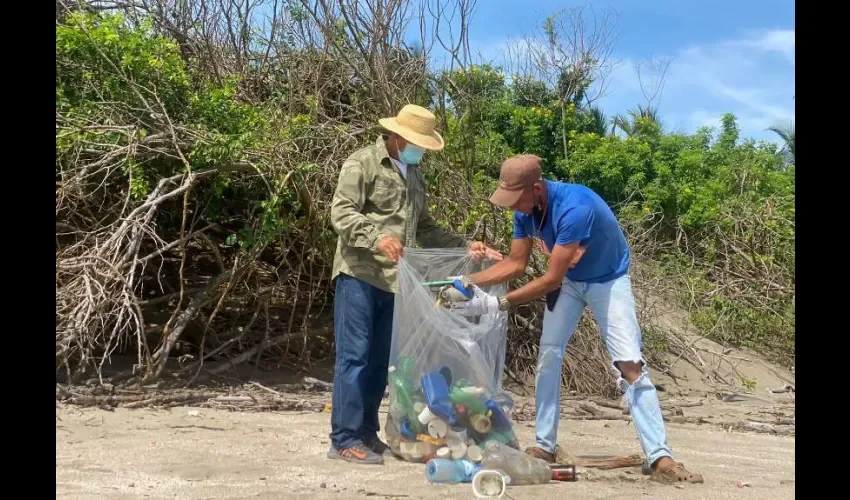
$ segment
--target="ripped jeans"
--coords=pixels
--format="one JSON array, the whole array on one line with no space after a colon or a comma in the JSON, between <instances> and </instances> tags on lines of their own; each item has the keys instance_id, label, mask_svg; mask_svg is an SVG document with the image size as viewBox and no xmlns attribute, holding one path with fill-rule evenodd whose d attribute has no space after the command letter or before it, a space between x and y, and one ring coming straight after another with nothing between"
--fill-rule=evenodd
<instances>
[{"instance_id":1,"label":"ripped jeans","mask_svg":"<svg viewBox=\"0 0 850 500\"><path fill-rule=\"evenodd\" d=\"M546 310L544 314L542 336L539 350L536 381L536 438L537 446L552 453L555 449L560 413L560 398L562 365L567 345L575 331L585 306L589 306L601 330L604 343L613 362L622 361L643 362L642 374L634 384L630 384L620 376L617 381L618 386L625 394L642 449L650 464L665 456L673 457L666 440L666 432L656 390L650 379L641 351L641 334L636 314L635 301L631 290L630 275L626 275L606 283L590 283L574 282L565 278L557 301L552 311Z\"/></svg>"}]
</instances>

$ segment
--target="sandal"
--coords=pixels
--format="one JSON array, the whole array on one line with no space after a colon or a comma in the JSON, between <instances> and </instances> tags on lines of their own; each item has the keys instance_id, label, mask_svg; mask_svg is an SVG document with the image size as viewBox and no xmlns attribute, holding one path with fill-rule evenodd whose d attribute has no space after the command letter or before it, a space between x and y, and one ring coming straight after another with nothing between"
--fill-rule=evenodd
<instances>
[{"instance_id":1,"label":"sandal","mask_svg":"<svg viewBox=\"0 0 850 500\"><path fill-rule=\"evenodd\" d=\"M556 455L541 448L535 446L535 447L526 448L525 453L529 455L543 460L549 463L556 463Z\"/></svg>"},{"instance_id":2,"label":"sandal","mask_svg":"<svg viewBox=\"0 0 850 500\"><path fill-rule=\"evenodd\" d=\"M704 483L703 477L701 474L693 473L687 470L682 463L675 461L673 465L663 470L659 469L652 470L651 479L658 482L667 483Z\"/></svg>"}]
</instances>

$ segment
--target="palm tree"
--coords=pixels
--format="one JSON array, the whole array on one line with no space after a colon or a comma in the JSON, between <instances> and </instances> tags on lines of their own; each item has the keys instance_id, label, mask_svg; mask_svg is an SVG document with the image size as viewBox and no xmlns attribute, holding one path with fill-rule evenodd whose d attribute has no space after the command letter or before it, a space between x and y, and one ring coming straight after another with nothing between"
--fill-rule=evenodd
<instances>
[{"instance_id":1,"label":"palm tree","mask_svg":"<svg viewBox=\"0 0 850 500\"><path fill-rule=\"evenodd\" d=\"M628 136L632 136L635 131L634 123L627 116L621 115L616 115L611 121L611 133L614 134L618 128L624 132Z\"/></svg>"},{"instance_id":2,"label":"palm tree","mask_svg":"<svg viewBox=\"0 0 850 500\"><path fill-rule=\"evenodd\" d=\"M638 121L641 119L647 119L657 124L660 128L661 124L658 118L658 113L657 109L651 106L645 106L638 105L635 109L628 111L626 115L616 115L611 122L611 132L614 133L617 127L621 130L628 136L635 135L639 130L639 125Z\"/></svg>"},{"instance_id":3,"label":"palm tree","mask_svg":"<svg viewBox=\"0 0 850 500\"><path fill-rule=\"evenodd\" d=\"M600 136L605 136L607 131L606 128L607 119L602 110L597 107L592 107L590 110L589 117L590 121L588 129Z\"/></svg>"},{"instance_id":4,"label":"palm tree","mask_svg":"<svg viewBox=\"0 0 850 500\"><path fill-rule=\"evenodd\" d=\"M780 153L785 155L791 163L795 163L795 125L793 121L791 121L786 125L777 125L766 129L777 134L785 143Z\"/></svg>"}]
</instances>

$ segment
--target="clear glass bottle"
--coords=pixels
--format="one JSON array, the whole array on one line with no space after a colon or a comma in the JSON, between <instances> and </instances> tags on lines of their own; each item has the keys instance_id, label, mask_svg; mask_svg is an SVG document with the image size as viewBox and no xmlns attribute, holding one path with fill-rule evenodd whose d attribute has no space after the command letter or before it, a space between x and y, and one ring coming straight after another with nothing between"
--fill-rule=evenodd
<instances>
[{"instance_id":1,"label":"clear glass bottle","mask_svg":"<svg viewBox=\"0 0 850 500\"><path fill-rule=\"evenodd\" d=\"M481 462L483 469L504 471L510 478L510 485L546 484L552 480L552 471L545 461L514 449L497 441L488 441L485 447L483 460Z\"/></svg>"}]
</instances>

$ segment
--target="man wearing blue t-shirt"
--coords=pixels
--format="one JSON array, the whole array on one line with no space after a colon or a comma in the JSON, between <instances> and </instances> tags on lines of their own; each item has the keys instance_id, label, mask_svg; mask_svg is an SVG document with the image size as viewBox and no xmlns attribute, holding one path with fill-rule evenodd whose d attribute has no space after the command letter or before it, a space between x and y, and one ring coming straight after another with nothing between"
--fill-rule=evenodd
<instances>
[{"instance_id":1,"label":"man wearing blue t-shirt","mask_svg":"<svg viewBox=\"0 0 850 500\"><path fill-rule=\"evenodd\" d=\"M544 180L539 158L532 155L521 155L507 159L501 167L500 186L490 199L492 203L515 211L513 240L509 257L487 269L469 276L475 295L471 301L450 305L464 314L480 315L502 310L547 295L547 309L544 314L536 377L536 446L526 449L527 453L554 463L559 419L561 370L566 346L575 331L585 306L589 306L601 329L603 340L616 368L621 375L617 382L628 402L640 443L652 468L652 478L664 482L703 482L702 476L690 472L680 463L674 461L666 440L666 433L659 401L641 352L641 336L629 276L630 248L612 210L595 192L585 186ZM520 276L525 272L535 239L542 242L549 257L549 267L544 275L499 298L485 293L479 287L507 281Z\"/></svg>"}]
</instances>

